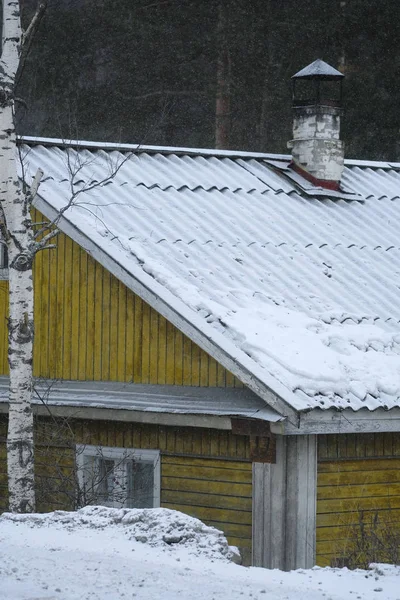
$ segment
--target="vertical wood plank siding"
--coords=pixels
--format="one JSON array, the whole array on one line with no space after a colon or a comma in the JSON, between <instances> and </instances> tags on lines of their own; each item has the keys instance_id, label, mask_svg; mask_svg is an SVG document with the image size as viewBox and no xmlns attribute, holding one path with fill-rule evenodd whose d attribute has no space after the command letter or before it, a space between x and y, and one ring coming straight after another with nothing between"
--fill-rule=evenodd
<instances>
[{"instance_id":1,"label":"vertical wood plank siding","mask_svg":"<svg viewBox=\"0 0 400 600\"><path fill-rule=\"evenodd\" d=\"M34 263L35 318L34 375L52 379L130 381L138 383L225 387L243 387L241 383L160 315L128 289L69 238L62 234L57 239L57 249L38 253ZM7 282L0 281L0 374L8 373L6 332L7 300ZM44 220L40 214L35 214L34 221L39 222Z\"/></svg>"},{"instance_id":2,"label":"vertical wood plank siding","mask_svg":"<svg viewBox=\"0 0 400 600\"><path fill-rule=\"evenodd\" d=\"M374 434L319 435L318 454L317 521L317 564L323 566L334 564L364 565L373 550L378 552L377 559L391 562L390 554L386 556L381 552L389 552L392 542L399 550L400 544L400 433L378 433ZM384 539L385 549L379 547L379 539ZM375 536L370 537L371 532L375 532Z\"/></svg>"},{"instance_id":3,"label":"vertical wood plank siding","mask_svg":"<svg viewBox=\"0 0 400 600\"><path fill-rule=\"evenodd\" d=\"M249 438L245 436L235 435L230 432L193 428L166 427L143 424L47 419L41 419L36 424L36 465L38 510L43 511L74 508L74 487L75 443L130 448L161 449L161 506L182 511L224 531L230 543L239 546L248 562L251 554L252 504L252 469ZM0 509L6 509L6 460L5 451L6 417L0 417Z\"/></svg>"}]
</instances>

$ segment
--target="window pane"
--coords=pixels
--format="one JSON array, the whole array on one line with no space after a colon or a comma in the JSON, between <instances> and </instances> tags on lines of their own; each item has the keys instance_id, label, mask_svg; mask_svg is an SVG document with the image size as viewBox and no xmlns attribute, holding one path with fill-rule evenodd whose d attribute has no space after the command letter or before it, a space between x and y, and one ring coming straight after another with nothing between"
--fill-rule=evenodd
<instances>
[{"instance_id":1,"label":"window pane","mask_svg":"<svg viewBox=\"0 0 400 600\"><path fill-rule=\"evenodd\" d=\"M98 462L96 458L97 457L85 455L83 458L83 468L82 479L83 485L81 491L81 498L80 503L83 505L96 503L97 493L97 485Z\"/></svg>"},{"instance_id":2,"label":"window pane","mask_svg":"<svg viewBox=\"0 0 400 600\"><path fill-rule=\"evenodd\" d=\"M111 459L99 458L99 475L98 498L98 502L103 505L112 507L121 508L127 506L128 490L128 486L126 466L126 462L122 460L120 461Z\"/></svg>"},{"instance_id":3,"label":"window pane","mask_svg":"<svg viewBox=\"0 0 400 600\"><path fill-rule=\"evenodd\" d=\"M80 486L78 502L81 506L97 504L118 508L126 507L139 508L151 508L159 504L159 454L155 451L149 451L143 454L138 452L135 459L135 452L124 449L105 448L90 446L77 447Z\"/></svg>"},{"instance_id":4,"label":"window pane","mask_svg":"<svg viewBox=\"0 0 400 600\"><path fill-rule=\"evenodd\" d=\"M128 506L132 508L152 508L154 505L154 466L153 462L136 461L132 460L128 464L129 497L128 502Z\"/></svg>"},{"instance_id":5,"label":"window pane","mask_svg":"<svg viewBox=\"0 0 400 600\"><path fill-rule=\"evenodd\" d=\"M97 477L98 483L98 502L109 506L113 506L114 484L114 461L101 458L97 459L98 469Z\"/></svg>"}]
</instances>

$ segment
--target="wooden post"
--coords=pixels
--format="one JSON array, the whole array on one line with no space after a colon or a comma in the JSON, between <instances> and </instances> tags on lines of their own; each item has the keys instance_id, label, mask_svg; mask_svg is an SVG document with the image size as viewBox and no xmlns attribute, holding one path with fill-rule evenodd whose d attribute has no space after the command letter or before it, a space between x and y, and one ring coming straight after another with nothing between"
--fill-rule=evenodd
<instances>
[{"instance_id":1,"label":"wooden post","mask_svg":"<svg viewBox=\"0 0 400 600\"><path fill-rule=\"evenodd\" d=\"M286 570L311 567L315 564L316 498L317 453L315 435L300 435L302 436L277 437L276 464L267 464L255 463L253 467L253 565Z\"/></svg>"}]
</instances>

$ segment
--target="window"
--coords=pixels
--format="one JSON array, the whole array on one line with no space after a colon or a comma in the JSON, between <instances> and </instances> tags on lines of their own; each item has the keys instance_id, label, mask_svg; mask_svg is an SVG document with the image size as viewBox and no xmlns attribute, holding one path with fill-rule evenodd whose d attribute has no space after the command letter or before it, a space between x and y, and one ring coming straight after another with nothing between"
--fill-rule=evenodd
<instances>
[{"instance_id":1,"label":"window","mask_svg":"<svg viewBox=\"0 0 400 600\"><path fill-rule=\"evenodd\" d=\"M160 506L160 454L158 450L133 450L127 449L79 445L77 449L77 463L80 498L79 505L96 504L119 508L151 508Z\"/></svg>"}]
</instances>

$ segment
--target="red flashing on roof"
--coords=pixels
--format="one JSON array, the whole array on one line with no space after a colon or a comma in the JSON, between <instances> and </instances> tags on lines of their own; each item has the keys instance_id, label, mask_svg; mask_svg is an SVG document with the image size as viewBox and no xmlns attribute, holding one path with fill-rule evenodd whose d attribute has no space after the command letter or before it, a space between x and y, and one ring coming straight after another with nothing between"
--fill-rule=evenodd
<instances>
[{"instance_id":1,"label":"red flashing on roof","mask_svg":"<svg viewBox=\"0 0 400 600\"><path fill-rule=\"evenodd\" d=\"M310 182L314 185L327 189L336 191L340 191L340 182L328 180L318 179L295 163L291 162L288 166L298 173L305 179Z\"/></svg>"}]
</instances>

